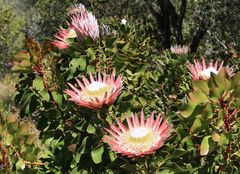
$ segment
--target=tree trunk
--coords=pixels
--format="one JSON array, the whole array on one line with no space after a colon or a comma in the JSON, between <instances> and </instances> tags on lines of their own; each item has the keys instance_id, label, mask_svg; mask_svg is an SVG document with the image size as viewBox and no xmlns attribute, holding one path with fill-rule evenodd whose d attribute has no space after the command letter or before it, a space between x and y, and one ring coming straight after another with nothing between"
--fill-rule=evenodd
<instances>
[{"instance_id":1,"label":"tree trunk","mask_svg":"<svg viewBox=\"0 0 240 174\"><path fill-rule=\"evenodd\" d=\"M171 45L170 38L171 38L170 21L170 15L169 10L170 4L169 0L159 0L158 2L160 6L162 13L162 20L163 18L162 25L163 37L164 41L163 42L163 46L165 49L169 49Z\"/></svg>"},{"instance_id":2,"label":"tree trunk","mask_svg":"<svg viewBox=\"0 0 240 174\"><path fill-rule=\"evenodd\" d=\"M195 53L196 52L201 40L202 40L204 36L207 32L208 27L207 26L205 22L205 20L202 20L194 36L193 37L190 47L191 53Z\"/></svg>"}]
</instances>

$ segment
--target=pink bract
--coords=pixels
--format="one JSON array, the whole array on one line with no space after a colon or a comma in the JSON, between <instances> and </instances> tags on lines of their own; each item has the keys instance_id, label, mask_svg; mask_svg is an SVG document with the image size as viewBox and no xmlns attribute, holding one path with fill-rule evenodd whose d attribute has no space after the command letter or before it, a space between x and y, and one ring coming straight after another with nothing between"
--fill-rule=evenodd
<instances>
[{"instance_id":1,"label":"pink bract","mask_svg":"<svg viewBox=\"0 0 240 174\"><path fill-rule=\"evenodd\" d=\"M86 10L81 13L82 14L78 13L76 14L71 17L72 22L71 23L80 41L87 37L91 37L94 41L95 40L98 38L99 38L99 26L97 20L94 15Z\"/></svg>"},{"instance_id":2,"label":"pink bract","mask_svg":"<svg viewBox=\"0 0 240 174\"><path fill-rule=\"evenodd\" d=\"M65 90L65 94L66 93L72 97L68 100L75 102L77 105L85 107L92 109L99 109L104 105L109 105L113 103L116 99L120 93L123 86L122 76L118 76L116 79L114 70L110 76L105 73L102 76L99 72L98 74L98 78L94 78L92 74L90 74L90 82L85 76L81 77L83 82L81 82L76 78L77 83L80 87L80 89L69 83L67 84L73 89L69 90Z\"/></svg>"},{"instance_id":3,"label":"pink bract","mask_svg":"<svg viewBox=\"0 0 240 174\"><path fill-rule=\"evenodd\" d=\"M54 46L59 48L60 49L65 49L69 47L70 43L68 40L70 38L75 38L77 37L75 32L71 27L67 29L61 27L58 32L58 33L53 36L57 39L52 42L52 43Z\"/></svg>"},{"instance_id":4,"label":"pink bract","mask_svg":"<svg viewBox=\"0 0 240 174\"><path fill-rule=\"evenodd\" d=\"M223 66L224 62L223 60L219 65L219 63L217 59L214 64L213 60L210 60L210 62L207 66L205 59L202 59L201 63L199 60L195 59L194 60L194 64L192 64L188 62L188 68L190 72L190 74L193 80L207 80L211 77L211 73L218 74L219 71L223 68L225 68L226 71L229 76L233 76L234 75L233 68L228 66L225 67Z\"/></svg>"},{"instance_id":5,"label":"pink bract","mask_svg":"<svg viewBox=\"0 0 240 174\"><path fill-rule=\"evenodd\" d=\"M169 136L172 128L172 124L168 124L168 120L167 119L163 121L161 116L159 113L155 121L154 118L154 111L150 116L150 117L145 120L143 110L141 113L140 121L137 115L132 115L130 119L128 116L126 118L128 126L124 126L122 122L118 119L116 120L119 126L111 125L111 129L105 128L105 130L111 135L105 135L103 138L104 142L108 143L113 150L123 155L130 157L141 157L146 155L155 153L157 149L158 149L163 145L165 141Z\"/></svg>"},{"instance_id":6,"label":"pink bract","mask_svg":"<svg viewBox=\"0 0 240 174\"><path fill-rule=\"evenodd\" d=\"M187 54L189 51L189 47L188 47L184 45L183 46L179 45L174 45L176 46L171 46L171 48L170 49L172 54L180 55Z\"/></svg>"},{"instance_id":7,"label":"pink bract","mask_svg":"<svg viewBox=\"0 0 240 174\"><path fill-rule=\"evenodd\" d=\"M79 3L80 4L74 4L67 8L67 14L70 16L78 14L81 14L85 12L86 10L85 6L83 4Z\"/></svg>"}]
</instances>

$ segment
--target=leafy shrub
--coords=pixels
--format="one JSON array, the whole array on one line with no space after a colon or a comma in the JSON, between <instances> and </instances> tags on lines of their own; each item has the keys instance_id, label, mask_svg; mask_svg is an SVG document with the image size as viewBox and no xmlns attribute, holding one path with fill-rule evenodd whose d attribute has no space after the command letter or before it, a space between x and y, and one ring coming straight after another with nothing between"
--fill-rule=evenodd
<instances>
[{"instance_id":1,"label":"leafy shrub","mask_svg":"<svg viewBox=\"0 0 240 174\"><path fill-rule=\"evenodd\" d=\"M91 29L91 22L82 24L88 29L82 31L78 25L73 25L70 17L69 24L65 29L60 28L54 43L59 44L52 44L47 41L41 44L32 39L27 39L27 50L18 53L14 58L12 71L21 72L15 102L21 106L20 117L33 119L40 131L40 137L43 143L47 145L49 150L45 152L45 157L41 159L43 163L39 170L45 173L174 173L211 173L229 171L236 172L236 167L239 161L239 148L237 142L239 129L237 116L238 112L238 84L237 80L238 74L232 77L227 76L224 69L211 74L210 80L199 80L191 82L186 70L188 61L192 61L192 55L185 54L181 55L171 54L169 49L162 52L156 48L156 40L152 39L141 24L135 26L129 18L125 25L113 19L105 20L107 28L105 35L100 32L100 36L92 34L99 32L97 27ZM131 124L126 116L134 112L139 112L144 108L145 114L141 114L141 125L145 119L152 123L151 131L158 125L163 125L162 131L170 123L158 121L153 122L153 117L146 115L155 111L162 114L163 118L174 125L170 136L164 144L158 145L161 149L156 151L154 155L142 156L136 153L134 157L127 157L115 152L109 148L102 137L108 132L114 136L109 127L117 134L122 134L125 129L121 123L127 123L130 128L133 123L136 128L140 123L135 118ZM112 97L117 100L112 104L101 103L101 108L95 107L83 107L91 105L95 102L99 103L108 98L109 94L113 94L115 90L108 86L103 88L90 86L99 90L93 92L88 88L84 96L82 92L87 86L95 81L93 76L99 72L104 75L114 71L123 78L123 87L121 95ZM93 16L82 7L78 23L82 23L82 18L91 16L96 27L96 22ZM107 79L119 81L114 76L106 77L105 81L101 78L98 82L105 83ZM113 89L103 94L102 98L98 98L102 91L109 88ZM187 104L179 113L178 109L183 103ZM69 37L69 32L75 30L75 35ZM170 130L166 129L162 136L167 135ZM235 120L229 119L229 114L234 116ZM117 122L119 129L113 126ZM140 139L146 136L140 133ZM227 129L226 125L230 125L231 129ZM216 124L219 119L221 125ZM71 95L70 101L67 94ZM136 142L142 142L137 138ZM231 96L235 97L233 102ZM84 102L89 104L83 106ZM143 152L150 152L149 149ZM189 93L188 98L185 93Z\"/></svg>"}]
</instances>

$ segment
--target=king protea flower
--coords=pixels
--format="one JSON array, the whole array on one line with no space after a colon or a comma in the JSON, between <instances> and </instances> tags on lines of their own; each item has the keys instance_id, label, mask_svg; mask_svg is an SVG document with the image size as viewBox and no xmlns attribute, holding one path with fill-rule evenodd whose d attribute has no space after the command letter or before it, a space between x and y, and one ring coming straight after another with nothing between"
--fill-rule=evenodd
<instances>
[{"instance_id":1,"label":"king protea flower","mask_svg":"<svg viewBox=\"0 0 240 174\"><path fill-rule=\"evenodd\" d=\"M70 16L78 14L83 14L86 10L85 6L83 4L79 3L80 4L75 4L70 6L70 7L67 8L67 14Z\"/></svg>"},{"instance_id":2,"label":"king protea flower","mask_svg":"<svg viewBox=\"0 0 240 174\"><path fill-rule=\"evenodd\" d=\"M113 103L116 99L120 93L123 86L122 76L118 76L115 80L115 73L114 70L110 76L109 76L104 73L103 76L99 73L98 74L98 78L95 79L91 73L90 76L90 82L84 75L82 79L83 83L76 79L77 83L80 87L80 89L69 83L67 84L73 89L71 90L65 90L65 94L66 93L72 97L68 100L75 102L77 105L85 107L92 109L99 109L104 105L109 105Z\"/></svg>"},{"instance_id":3,"label":"king protea flower","mask_svg":"<svg viewBox=\"0 0 240 174\"><path fill-rule=\"evenodd\" d=\"M195 59L194 62L194 64L188 63L188 68L190 72L191 76L193 80L207 80L211 77L211 73L218 74L219 71L223 68L225 68L226 71L229 76L233 76L234 75L233 68L228 66L224 67L224 65L223 67L224 61L221 62L219 66L219 63L217 59L215 63L214 64L212 59L208 65L206 65L205 59L202 59L202 62L199 61Z\"/></svg>"},{"instance_id":4,"label":"king protea flower","mask_svg":"<svg viewBox=\"0 0 240 174\"><path fill-rule=\"evenodd\" d=\"M178 55L187 54L189 51L189 47L182 45L184 46L178 45L174 45L176 46L171 46L170 51L171 49L171 53Z\"/></svg>"},{"instance_id":5,"label":"king protea flower","mask_svg":"<svg viewBox=\"0 0 240 174\"><path fill-rule=\"evenodd\" d=\"M97 20L94 15L86 10L79 13L77 13L71 17L72 22L71 23L77 35L80 40L84 40L84 38L89 37L90 37L94 40L96 40L99 36L99 26Z\"/></svg>"},{"instance_id":6,"label":"king protea flower","mask_svg":"<svg viewBox=\"0 0 240 174\"><path fill-rule=\"evenodd\" d=\"M77 36L74 29L71 27L70 27L67 29L61 27L58 32L58 33L54 35L56 39L56 41L55 39L52 43L54 46L59 48L60 49L65 49L69 47L71 43L68 39L72 38L76 38Z\"/></svg>"},{"instance_id":7,"label":"king protea flower","mask_svg":"<svg viewBox=\"0 0 240 174\"><path fill-rule=\"evenodd\" d=\"M140 156L141 157L150 154L152 154L163 145L165 140L169 137L171 130L173 124L169 124L167 119L163 121L159 113L155 121L154 118L154 111L146 121L145 120L143 111L142 110L140 121L137 115L132 115L130 119L128 116L126 118L128 126L124 126L120 120L116 119L119 126L111 125L111 129L105 128L105 130L111 135L106 135L103 137L103 141L109 144L112 149L118 153L130 157L136 157Z\"/></svg>"}]
</instances>

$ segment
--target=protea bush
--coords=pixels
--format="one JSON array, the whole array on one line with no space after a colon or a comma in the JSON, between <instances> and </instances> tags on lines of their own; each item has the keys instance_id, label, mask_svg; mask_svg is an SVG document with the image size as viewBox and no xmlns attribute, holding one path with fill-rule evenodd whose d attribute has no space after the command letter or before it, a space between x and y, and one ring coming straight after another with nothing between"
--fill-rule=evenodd
<instances>
[{"instance_id":1,"label":"protea bush","mask_svg":"<svg viewBox=\"0 0 240 174\"><path fill-rule=\"evenodd\" d=\"M16 72L20 72L20 81L17 86L17 93L15 101L20 110L20 116L22 120L31 120L36 126L39 131L39 138L46 149L39 151L44 155L39 159L42 165L21 166L26 172L47 173L179 173L207 173L238 172L239 160L239 120L238 116L239 104L239 75L226 60L224 67L221 60L207 64L203 58L202 62L195 60L195 64L189 64L194 57L190 54L174 54L156 49L157 42L148 33L149 29L142 25L143 21L134 21L130 18L124 17L127 21L126 25L120 24L121 19L107 18L97 19L93 13L94 9L87 8L82 4L76 4L67 9L66 16L66 26L57 31L50 41L40 43L33 39L28 39L26 43L27 49L21 52L14 57L12 69ZM98 26L108 26L108 31L116 31L117 34L103 34Z\"/></svg>"},{"instance_id":2,"label":"protea bush","mask_svg":"<svg viewBox=\"0 0 240 174\"><path fill-rule=\"evenodd\" d=\"M0 114L0 148L1 158L0 162L1 166L1 170L5 173L10 173L14 171L15 168L18 173L25 173L33 165L36 167L44 164L40 161L41 153L41 148L43 151L43 146L41 146L41 142L39 139L39 132L36 128L34 123L29 120L20 120L18 114L14 114L4 115Z\"/></svg>"},{"instance_id":3,"label":"protea bush","mask_svg":"<svg viewBox=\"0 0 240 174\"><path fill-rule=\"evenodd\" d=\"M208 170L213 173L219 171L235 171L236 169L230 163L238 163L239 159L237 156L239 149L239 143L237 142L239 137L238 114L240 105L239 104L239 72L231 77L224 67L216 74L212 71L208 80L192 80L192 91L188 95L188 101L181 113L182 116L191 133L191 136L187 135L188 142L197 148L193 150L201 156L201 160L207 162L209 166ZM205 164L199 161L199 165L203 165Z\"/></svg>"}]
</instances>

